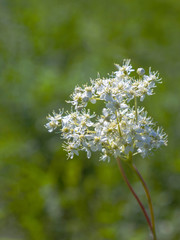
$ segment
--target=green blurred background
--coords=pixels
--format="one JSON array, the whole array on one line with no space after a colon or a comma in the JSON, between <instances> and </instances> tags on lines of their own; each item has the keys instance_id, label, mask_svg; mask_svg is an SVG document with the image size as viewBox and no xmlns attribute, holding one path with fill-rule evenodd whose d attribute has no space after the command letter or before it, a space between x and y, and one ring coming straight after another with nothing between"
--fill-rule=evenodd
<instances>
[{"instance_id":1,"label":"green blurred background","mask_svg":"<svg viewBox=\"0 0 180 240\"><path fill-rule=\"evenodd\" d=\"M0 0L0 152L0 240L125 240L141 240L148 239L149 232L148 227L138 205L125 185L119 172L115 160L110 163L99 162L95 154L91 159L87 159L84 153L72 160L66 160L66 154L62 149L62 143L57 134L53 133L48 133L44 126L47 114L62 107L70 108L65 102L76 85L88 82L90 78L96 78L98 72L103 76L115 70L113 63L122 63L123 58L130 58L134 67L144 67L147 72L150 65L153 70L158 70L163 80L163 84L156 89L156 95L146 98L145 106L151 116L163 127L170 137L168 147L160 150L148 159L135 158L136 163L146 180L151 192L154 206L158 240L180 240L180 103L180 0L153 0L149 1L139 0L126 1L118 0L76 0ZM129 178L142 200L146 202L143 190L134 175L124 166Z\"/></svg>"}]
</instances>

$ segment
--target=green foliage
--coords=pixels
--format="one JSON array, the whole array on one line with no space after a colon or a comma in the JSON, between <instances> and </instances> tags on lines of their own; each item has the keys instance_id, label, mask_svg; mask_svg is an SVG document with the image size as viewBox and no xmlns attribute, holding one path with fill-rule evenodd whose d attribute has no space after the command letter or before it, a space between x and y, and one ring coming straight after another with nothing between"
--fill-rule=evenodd
<instances>
[{"instance_id":1,"label":"green foliage","mask_svg":"<svg viewBox=\"0 0 180 240\"><path fill-rule=\"evenodd\" d=\"M67 107L65 101L75 86L88 82L90 77L95 78L98 72L103 75L114 70L113 62L121 63L124 58L131 58L133 65L145 67L152 66L152 70L159 70L164 82L157 90L157 94L145 101L146 106L152 117L164 127L169 136L169 145L150 158L145 160L137 158L135 160L150 188L152 196L159 239L168 240L175 240L180 239L180 233L179 229L180 199L179 183L180 179L180 153L179 149L180 135L179 121L180 117L180 100L179 95L180 83L179 62L180 46L179 42L180 36L180 4L179 0L126 1L112 0L99 1L32 0L28 1L18 0L0 0L0 90L0 205L0 240L60 240L111 240L115 239L132 240L145 240L148 233L148 228L141 212L122 180L115 161L109 164L98 162L98 156L94 155L89 161L83 153L79 158L67 161L61 146L61 142L55 133L49 134L43 126L46 122L45 116L53 109ZM144 194L136 178L127 167L126 171L135 188L145 202Z\"/></svg>"}]
</instances>

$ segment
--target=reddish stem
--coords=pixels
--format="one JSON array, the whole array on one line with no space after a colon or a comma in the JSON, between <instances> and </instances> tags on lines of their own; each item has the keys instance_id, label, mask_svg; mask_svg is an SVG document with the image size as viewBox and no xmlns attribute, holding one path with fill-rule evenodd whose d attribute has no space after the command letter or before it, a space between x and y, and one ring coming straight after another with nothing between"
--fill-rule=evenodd
<instances>
[{"instance_id":1,"label":"reddish stem","mask_svg":"<svg viewBox=\"0 0 180 240\"><path fill-rule=\"evenodd\" d=\"M136 199L138 203L142 210L148 224L153 234L153 230L151 222L147 213L142 203L137 195L130 184L125 173L121 164L121 161L119 157L115 158L117 159L117 161L119 168L124 180L128 186L133 195Z\"/></svg>"},{"instance_id":2,"label":"reddish stem","mask_svg":"<svg viewBox=\"0 0 180 240\"><path fill-rule=\"evenodd\" d=\"M143 178L135 165L136 164L133 164L131 165L137 176L141 182L145 191L148 201L149 209L150 209L151 219L153 232L154 240L158 239L156 237L155 224L154 215L152 203L150 193L146 184Z\"/></svg>"}]
</instances>

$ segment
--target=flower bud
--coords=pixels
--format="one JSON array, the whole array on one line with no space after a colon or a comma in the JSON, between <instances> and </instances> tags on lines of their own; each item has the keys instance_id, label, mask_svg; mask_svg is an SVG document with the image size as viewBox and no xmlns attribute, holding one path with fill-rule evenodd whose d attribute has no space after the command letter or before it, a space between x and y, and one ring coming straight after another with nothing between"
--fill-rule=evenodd
<instances>
[{"instance_id":1,"label":"flower bud","mask_svg":"<svg viewBox=\"0 0 180 240\"><path fill-rule=\"evenodd\" d=\"M145 74L145 70L142 68L138 68L137 70L137 74L141 76Z\"/></svg>"}]
</instances>

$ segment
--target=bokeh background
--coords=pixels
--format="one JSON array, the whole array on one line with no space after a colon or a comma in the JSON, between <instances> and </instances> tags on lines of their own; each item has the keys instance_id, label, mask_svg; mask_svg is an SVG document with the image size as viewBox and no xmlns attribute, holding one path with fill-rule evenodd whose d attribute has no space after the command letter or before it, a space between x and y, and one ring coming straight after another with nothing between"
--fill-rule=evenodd
<instances>
[{"instance_id":1,"label":"bokeh background","mask_svg":"<svg viewBox=\"0 0 180 240\"><path fill-rule=\"evenodd\" d=\"M85 84L91 78L96 78L98 71L103 77L115 70L114 63L122 63L123 58L130 58L134 67L144 67L147 72L149 66L160 72L163 82L156 90L156 94L146 99L144 103L150 115L163 127L170 137L168 147L161 149L148 159L135 158L136 164L146 180L152 195L159 240L180 240L180 83L180 0L129 0L125 1L119 0L31 0L27 1L19 0L0 0L0 177L0 240L118 240L141 240L148 239L149 230L142 213L122 179L114 159L109 163L99 161L95 154L91 159L87 159L84 153L72 160L67 160L58 135L54 133L48 133L44 126L46 122L46 115L61 108L69 108L66 101L76 85ZM130 180L146 206L146 200L143 190L136 177L124 166Z\"/></svg>"}]
</instances>

